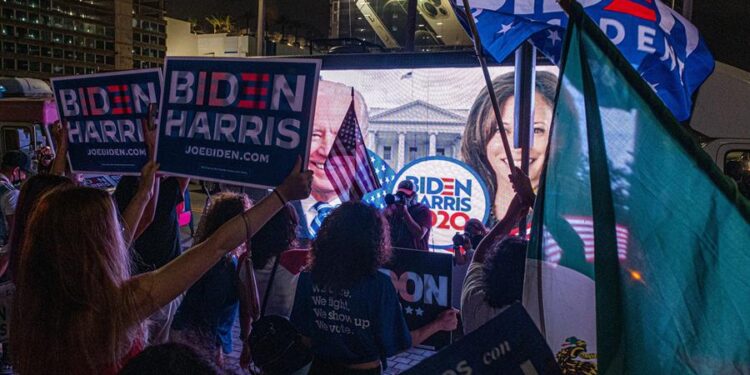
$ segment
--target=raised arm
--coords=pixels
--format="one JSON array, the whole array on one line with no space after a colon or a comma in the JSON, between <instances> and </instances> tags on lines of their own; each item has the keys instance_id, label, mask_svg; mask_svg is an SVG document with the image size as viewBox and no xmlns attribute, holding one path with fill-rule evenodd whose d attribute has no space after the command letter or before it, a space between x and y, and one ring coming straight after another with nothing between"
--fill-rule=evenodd
<instances>
[{"instance_id":1,"label":"raised arm","mask_svg":"<svg viewBox=\"0 0 750 375\"><path fill-rule=\"evenodd\" d=\"M133 240L137 239L151 224L154 220L157 204L159 197L161 179L157 177L153 182L151 195L138 221L137 226L133 234ZM150 161L155 161L156 137L158 132L154 116L155 110L155 105L149 104L149 114L144 122L142 122L142 130L146 147L147 154Z\"/></svg>"},{"instance_id":2,"label":"raised arm","mask_svg":"<svg viewBox=\"0 0 750 375\"><path fill-rule=\"evenodd\" d=\"M152 272L140 275L130 280L124 287L132 288L137 306L140 308L140 316L134 317L139 321L146 318L159 308L172 300L188 288L196 281L229 251L234 249L255 233L282 208L288 200L305 199L310 193L312 171L300 171L301 157L292 172L276 190L275 194L270 194L244 213L235 217L224 224L211 236L203 242L193 247L166 265Z\"/></svg>"},{"instance_id":3,"label":"raised arm","mask_svg":"<svg viewBox=\"0 0 750 375\"><path fill-rule=\"evenodd\" d=\"M156 178L155 175L159 165L153 161L149 161L142 170L138 188L135 194L121 215L124 227L124 232L123 239L129 246L139 233L139 226L145 210L149 203L154 197L154 187Z\"/></svg>"},{"instance_id":4,"label":"raised arm","mask_svg":"<svg viewBox=\"0 0 750 375\"><path fill-rule=\"evenodd\" d=\"M509 176L516 194L512 200L503 218L497 223L493 227L477 246L471 262L476 262L483 263L490 248L498 241L508 234L519 222L521 218L527 214L529 209L533 204L535 197L529 178L518 169L516 173Z\"/></svg>"},{"instance_id":5,"label":"raised arm","mask_svg":"<svg viewBox=\"0 0 750 375\"><path fill-rule=\"evenodd\" d=\"M55 157L49 172L54 175L64 176L66 168L67 160L68 145L69 145L67 124L62 124L59 120L52 125L52 134L56 144Z\"/></svg>"}]
</instances>

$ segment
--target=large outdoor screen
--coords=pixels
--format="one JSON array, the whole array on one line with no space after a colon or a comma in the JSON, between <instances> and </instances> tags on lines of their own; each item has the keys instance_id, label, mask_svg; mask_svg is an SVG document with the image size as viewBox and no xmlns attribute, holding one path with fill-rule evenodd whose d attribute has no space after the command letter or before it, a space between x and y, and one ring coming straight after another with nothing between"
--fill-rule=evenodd
<instances>
[{"instance_id":1,"label":"large outdoor screen","mask_svg":"<svg viewBox=\"0 0 750 375\"><path fill-rule=\"evenodd\" d=\"M508 178L509 170L481 70L477 68L441 68L357 70L323 70L321 74L312 140L309 168L314 171L312 196L301 204L301 210L309 226L313 222L315 206L319 201L337 205L340 201L324 170L324 164L351 101L354 88L355 108L363 136L383 188L366 196L366 201L379 207L385 207L384 195L394 191L398 182L408 178L416 183L420 201L431 208L433 225L429 242L432 249L450 248L452 235L463 230L467 219L476 218L488 225L503 215L513 194ZM557 82L557 69L553 67L538 67L536 77L535 111L529 173L534 187L538 186L551 123L554 98ZM490 71L500 105L504 128L513 143L514 83L514 69L510 67L491 67ZM514 149L514 160L520 165L520 149Z\"/></svg>"}]
</instances>

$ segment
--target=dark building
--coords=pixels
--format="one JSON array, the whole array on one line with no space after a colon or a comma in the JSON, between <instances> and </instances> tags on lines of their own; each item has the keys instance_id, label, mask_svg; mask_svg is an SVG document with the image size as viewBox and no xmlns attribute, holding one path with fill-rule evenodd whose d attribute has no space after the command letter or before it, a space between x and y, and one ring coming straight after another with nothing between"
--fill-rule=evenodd
<instances>
[{"instance_id":1,"label":"dark building","mask_svg":"<svg viewBox=\"0 0 750 375\"><path fill-rule=\"evenodd\" d=\"M54 76L81 74L146 67L160 66L165 54L165 28L163 0L68 0L64 1L48 0L5 0L0 3L0 50L2 54L0 61L0 75L9 76L47 78Z\"/></svg>"}]
</instances>

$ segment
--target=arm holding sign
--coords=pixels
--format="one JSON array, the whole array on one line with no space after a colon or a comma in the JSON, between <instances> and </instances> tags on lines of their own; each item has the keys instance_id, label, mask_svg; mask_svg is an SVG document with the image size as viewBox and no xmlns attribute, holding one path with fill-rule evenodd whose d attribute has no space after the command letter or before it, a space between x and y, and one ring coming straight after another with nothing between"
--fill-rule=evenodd
<instances>
[{"instance_id":1,"label":"arm holding sign","mask_svg":"<svg viewBox=\"0 0 750 375\"><path fill-rule=\"evenodd\" d=\"M156 184L155 180L158 180L155 176L158 166L155 161L150 161L143 167L138 188L135 195L122 213L122 220L125 228L124 229L123 239L126 244L130 245L142 231L140 225L145 209L154 196L154 188Z\"/></svg>"},{"instance_id":2,"label":"arm holding sign","mask_svg":"<svg viewBox=\"0 0 750 375\"><path fill-rule=\"evenodd\" d=\"M186 290L227 253L244 242L255 233L284 206L283 200L296 200L306 198L310 193L312 171L301 171L301 158L297 163L290 174L276 190L277 194L272 194L261 200L250 209L225 223L205 241L193 247L166 265L152 272L141 274L129 280L123 287L132 290L140 315L131 318L135 321L141 321Z\"/></svg>"},{"instance_id":3,"label":"arm holding sign","mask_svg":"<svg viewBox=\"0 0 750 375\"><path fill-rule=\"evenodd\" d=\"M155 178L153 184L151 191L151 195L141 215L136 228L133 234L133 240L138 238L149 226L154 220L160 189L160 178ZM152 103L149 107L149 116L143 123L144 142L146 146L147 154L150 161L155 161L156 157L155 153L156 145L157 128L155 123L154 110L155 107ZM137 201L134 198L131 202Z\"/></svg>"},{"instance_id":4,"label":"arm holding sign","mask_svg":"<svg viewBox=\"0 0 750 375\"><path fill-rule=\"evenodd\" d=\"M57 148L56 150L55 157L50 170L50 174L64 176L67 163L67 155L69 142L68 137L68 131L67 124L63 124L58 120L52 127L52 133Z\"/></svg>"},{"instance_id":5,"label":"arm holding sign","mask_svg":"<svg viewBox=\"0 0 750 375\"><path fill-rule=\"evenodd\" d=\"M434 334L443 331L454 331L457 327L457 322L458 311L452 308L451 309L443 311L437 318L421 328L411 331L412 343L413 346L418 346Z\"/></svg>"},{"instance_id":6,"label":"arm holding sign","mask_svg":"<svg viewBox=\"0 0 750 375\"><path fill-rule=\"evenodd\" d=\"M512 200L504 216L490 231L478 245L473 257L472 262L483 263L490 248L498 241L509 233L528 212L529 208L533 205L535 198L529 177L522 173L519 169L516 173L509 176L516 194Z\"/></svg>"}]
</instances>

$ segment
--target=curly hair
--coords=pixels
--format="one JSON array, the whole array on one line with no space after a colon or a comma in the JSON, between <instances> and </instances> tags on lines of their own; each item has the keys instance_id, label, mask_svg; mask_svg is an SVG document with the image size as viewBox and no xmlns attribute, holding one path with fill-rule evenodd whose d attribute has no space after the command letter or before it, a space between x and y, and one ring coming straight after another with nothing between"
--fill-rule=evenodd
<instances>
[{"instance_id":1,"label":"curly hair","mask_svg":"<svg viewBox=\"0 0 750 375\"><path fill-rule=\"evenodd\" d=\"M251 248L251 257L254 269L262 269L266 266L270 259L277 256L296 245L296 229L299 220L295 210L291 204L288 203L275 215L252 237Z\"/></svg>"},{"instance_id":2,"label":"curly hair","mask_svg":"<svg viewBox=\"0 0 750 375\"><path fill-rule=\"evenodd\" d=\"M329 216L324 220L316 238L312 243L310 269L313 282L320 286L335 289L342 289L349 288L367 276L375 274L381 266L390 259L391 252L389 228L387 222L377 209L363 203L350 201L345 203L333 210Z\"/></svg>"},{"instance_id":3,"label":"curly hair","mask_svg":"<svg viewBox=\"0 0 750 375\"><path fill-rule=\"evenodd\" d=\"M227 192L223 192L213 196L209 207L202 218L195 235L195 244L200 243L204 241L209 237L222 225L231 219L249 209L252 203L248 197L244 194L231 193Z\"/></svg>"},{"instance_id":4,"label":"curly hair","mask_svg":"<svg viewBox=\"0 0 750 375\"><path fill-rule=\"evenodd\" d=\"M528 241L520 237L507 237L494 245L484 262L483 267L484 274L483 278L483 282L485 286L485 300L489 306L496 308L500 308L518 301L522 298L523 283L525 270L525 263Z\"/></svg>"}]
</instances>

